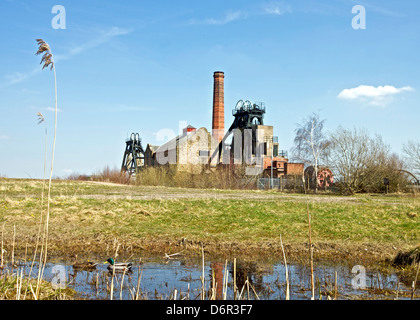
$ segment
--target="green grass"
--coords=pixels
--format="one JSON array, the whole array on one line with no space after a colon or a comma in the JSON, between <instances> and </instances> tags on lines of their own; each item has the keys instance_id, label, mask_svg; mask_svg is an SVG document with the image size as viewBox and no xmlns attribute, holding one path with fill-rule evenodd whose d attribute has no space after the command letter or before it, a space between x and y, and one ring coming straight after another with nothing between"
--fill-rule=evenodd
<instances>
[{"instance_id":1,"label":"green grass","mask_svg":"<svg viewBox=\"0 0 420 320\"><path fill-rule=\"evenodd\" d=\"M419 242L420 220L420 198L407 195L379 196L361 195L346 197L330 195L304 195L273 192L229 190L212 190L108 185L77 181L54 181L51 208L49 239L51 243L57 242L64 246L81 240L99 244L103 241L117 239L134 243L154 239L176 241L185 238L191 241L209 243L255 243L278 242L280 232L284 243L306 243L308 236L307 213L307 198L312 222L312 238L314 243L355 244L369 243L404 247L415 246ZM10 244L14 224L17 232L17 245L22 247L31 242L36 234L39 220L42 181L26 180L0 179L0 227L5 222L5 240Z\"/></svg>"}]
</instances>

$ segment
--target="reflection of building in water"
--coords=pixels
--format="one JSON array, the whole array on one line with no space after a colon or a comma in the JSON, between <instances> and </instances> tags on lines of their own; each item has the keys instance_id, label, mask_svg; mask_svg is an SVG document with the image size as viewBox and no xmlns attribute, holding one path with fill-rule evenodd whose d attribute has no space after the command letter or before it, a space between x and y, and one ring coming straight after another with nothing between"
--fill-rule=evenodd
<instances>
[{"instance_id":1,"label":"reflection of building in water","mask_svg":"<svg viewBox=\"0 0 420 320\"><path fill-rule=\"evenodd\" d=\"M263 276L273 271L267 269L256 263L237 264L236 269L236 281L237 293L238 295L245 286L244 295L246 291L246 280L248 279L249 283L254 287L257 293L262 291L265 289L266 285L263 280ZM211 262L209 267L211 267L209 276L210 282L210 286L213 290L213 278L215 283L216 295L217 300L223 299L223 285L225 264L221 262ZM233 287L234 267L233 263L228 263L227 268L229 273L228 281L230 294L233 294ZM228 299L233 297L228 297Z\"/></svg>"},{"instance_id":2,"label":"reflection of building in water","mask_svg":"<svg viewBox=\"0 0 420 320\"><path fill-rule=\"evenodd\" d=\"M216 300L220 300L222 299L223 291L223 279L224 275L223 274L224 264L219 262L213 262L209 265L211 266L210 275L210 279L212 279L211 283L211 287L213 290L213 274L214 276L216 291Z\"/></svg>"},{"instance_id":3,"label":"reflection of building in water","mask_svg":"<svg viewBox=\"0 0 420 320\"><path fill-rule=\"evenodd\" d=\"M256 264L247 264L237 265L236 270L236 284L239 291L246 285L247 278L249 282L258 292L264 288L263 277L264 273L258 268ZM233 270L233 263L230 267L230 272L233 278L234 271Z\"/></svg>"}]
</instances>

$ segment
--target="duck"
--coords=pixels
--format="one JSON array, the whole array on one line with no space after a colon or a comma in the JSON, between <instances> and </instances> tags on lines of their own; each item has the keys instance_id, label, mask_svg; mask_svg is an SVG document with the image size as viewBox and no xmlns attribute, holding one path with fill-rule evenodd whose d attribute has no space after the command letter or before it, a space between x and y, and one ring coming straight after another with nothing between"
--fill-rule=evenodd
<instances>
[{"instance_id":1,"label":"duck","mask_svg":"<svg viewBox=\"0 0 420 320\"><path fill-rule=\"evenodd\" d=\"M78 254L74 255L75 261L73 264L73 268L76 269L92 269L96 268L97 265L98 264L90 261L84 262L77 262L77 255Z\"/></svg>"},{"instance_id":2,"label":"duck","mask_svg":"<svg viewBox=\"0 0 420 320\"><path fill-rule=\"evenodd\" d=\"M122 271L131 271L132 265L132 263L115 263L114 259L110 258L108 260L103 263L108 263L110 264L106 267L110 271L117 271L115 272Z\"/></svg>"}]
</instances>

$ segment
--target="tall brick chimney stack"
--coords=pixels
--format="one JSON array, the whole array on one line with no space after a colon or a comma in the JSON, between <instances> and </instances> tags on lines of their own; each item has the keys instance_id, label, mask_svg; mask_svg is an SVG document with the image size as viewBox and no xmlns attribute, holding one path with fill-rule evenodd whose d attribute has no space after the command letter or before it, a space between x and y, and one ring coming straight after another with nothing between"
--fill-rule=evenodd
<instances>
[{"instance_id":1,"label":"tall brick chimney stack","mask_svg":"<svg viewBox=\"0 0 420 320\"><path fill-rule=\"evenodd\" d=\"M212 129L212 137L220 142L224 136L224 73L220 71L216 71L213 76L214 78L213 103L213 108Z\"/></svg>"}]
</instances>

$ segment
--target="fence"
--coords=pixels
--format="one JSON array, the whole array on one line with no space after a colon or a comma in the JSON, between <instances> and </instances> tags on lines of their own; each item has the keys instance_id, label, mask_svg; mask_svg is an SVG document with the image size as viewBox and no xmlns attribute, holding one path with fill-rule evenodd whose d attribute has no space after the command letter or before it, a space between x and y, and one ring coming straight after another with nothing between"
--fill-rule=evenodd
<instances>
[{"instance_id":1,"label":"fence","mask_svg":"<svg viewBox=\"0 0 420 320\"><path fill-rule=\"evenodd\" d=\"M281 176L278 178L258 178L257 183L257 187L259 190L274 189L278 189L282 190L287 189L302 189L304 188L302 178L302 176Z\"/></svg>"}]
</instances>

